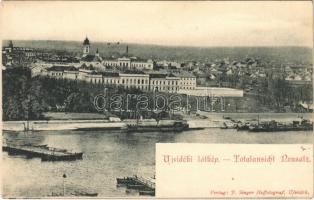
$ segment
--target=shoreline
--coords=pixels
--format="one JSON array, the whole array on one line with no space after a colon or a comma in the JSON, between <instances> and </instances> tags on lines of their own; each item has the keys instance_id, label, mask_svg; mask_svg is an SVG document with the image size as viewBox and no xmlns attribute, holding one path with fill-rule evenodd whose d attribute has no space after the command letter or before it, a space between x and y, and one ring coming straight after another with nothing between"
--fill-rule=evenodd
<instances>
[{"instance_id":1,"label":"shoreline","mask_svg":"<svg viewBox=\"0 0 314 200\"><path fill-rule=\"evenodd\" d=\"M51 131L56 130L54 131L69 130L90 130L94 129L113 130L127 131L127 125L133 125L137 124L136 120L129 120L118 122L112 122L108 120L47 120L45 121L39 120L37 121L29 121L27 126L27 121L10 121L2 122L2 131L25 131L25 127L29 126L29 131ZM213 128L221 128L224 121L230 121L223 119L219 120L189 119L185 120L189 126L188 130L202 129ZM146 126L156 126L158 122L146 121L140 121L139 124ZM168 125L173 122L177 120L160 120L159 123L161 125Z\"/></svg>"},{"instance_id":2,"label":"shoreline","mask_svg":"<svg viewBox=\"0 0 314 200\"><path fill-rule=\"evenodd\" d=\"M127 119L123 120L111 119L49 119L45 120L33 120L27 121L23 120L19 121L2 121L2 130L7 131L25 131L25 129L33 131L50 131L54 130L58 131L63 130L87 130L92 129L115 130L120 130L122 131L127 130L127 125L133 125L137 123L144 125L157 125L157 121L150 119L146 119L138 121L135 119ZM241 120L251 120L259 116L261 121L267 121L271 120L282 121L290 121L300 119L303 117L312 121L313 119L313 113L253 113L218 113L198 112L198 115L194 114L190 115L184 115L183 119L188 123L189 127L187 130L211 128L220 128L224 122L234 120L232 119ZM160 120L158 124L168 124L177 120ZM199 115L207 117L205 119L201 119Z\"/></svg>"}]
</instances>

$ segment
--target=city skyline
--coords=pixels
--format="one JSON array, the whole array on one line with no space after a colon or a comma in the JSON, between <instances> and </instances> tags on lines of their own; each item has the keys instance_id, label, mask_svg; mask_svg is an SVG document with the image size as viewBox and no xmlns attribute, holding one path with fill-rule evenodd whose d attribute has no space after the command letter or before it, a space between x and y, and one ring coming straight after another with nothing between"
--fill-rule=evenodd
<instances>
[{"instance_id":1,"label":"city skyline","mask_svg":"<svg viewBox=\"0 0 314 200\"><path fill-rule=\"evenodd\" d=\"M142 2L128 2L128 6L123 2L93 2L92 4L84 2L46 2L39 4L35 2L18 2L19 6L8 2L2 3L1 26L3 27L2 38L16 40L53 40L80 41L87 36L94 42L113 42L179 46L221 47L228 46L304 46L313 47L312 28L312 17L311 2L302 1L298 2L290 1L288 2L194 2ZM14 14L19 11L19 15Z\"/></svg>"}]
</instances>

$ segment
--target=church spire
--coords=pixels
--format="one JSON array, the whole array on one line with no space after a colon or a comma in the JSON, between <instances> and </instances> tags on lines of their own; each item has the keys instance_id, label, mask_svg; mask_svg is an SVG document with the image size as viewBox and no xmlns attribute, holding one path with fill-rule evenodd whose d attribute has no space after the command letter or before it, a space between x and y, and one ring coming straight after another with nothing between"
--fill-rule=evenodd
<instances>
[{"instance_id":1,"label":"church spire","mask_svg":"<svg viewBox=\"0 0 314 200\"><path fill-rule=\"evenodd\" d=\"M85 41L84 39L83 45L90 45L90 42L87 36L86 35Z\"/></svg>"},{"instance_id":2,"label":"church spire","mask_svg":"<svg viewBox=\"0 0 314 200\"><path fill-rule=\"evenodd\" d=\"M85 39L83 42L83 56L85 56L89 54L90 52L90 42L88 38L87 39L87 35Z\"/></svg>"}]
</instances>

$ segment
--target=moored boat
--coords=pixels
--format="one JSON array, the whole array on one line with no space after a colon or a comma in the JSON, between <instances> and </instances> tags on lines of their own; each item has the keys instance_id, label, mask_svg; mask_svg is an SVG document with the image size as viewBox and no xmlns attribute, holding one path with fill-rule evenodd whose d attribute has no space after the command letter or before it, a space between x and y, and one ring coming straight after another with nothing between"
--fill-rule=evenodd
<instances>
[{"instance_id":1,"label":"moored boat","mask_svg":"<svg viewBox=\"0 0 314 200\"><path fill-rule=\"evenodd\" d=\"M163 132L182 132L180 131L188 130L189 126L187 122L185 121L175 121L173 120L167 123L161 123L151 124L143 122L142 123L128 124L127 127L127 131L130 132L152 132L156 131Z\"/></svg>"},{"instance_id":2,"label":"moored boat","mask_svg":"<svg viewBox=\"0 0 314 200\"><path fill-rule=\"evenodd\" d=\"M290 131L309 131L313 130L313 122L308 121L310 120L304 120L304 118L301 122L297 121L293 121L293 123L287 124L283 124L279 123L274 120L267 122L260 123L256 125L252 125L249 127L249 131L252 132L271 132Z\"/></svg>"},{"instance_id":3,"label":"moored boat","mask_svg":"<svg viewBox=\"0 0 314 200\"><path fill-rule=\"evenodd\" d=\"M237 126L237 130L240 131L249 130L249 128L251 124L248 122L244 123L238 123Z\"/></svg>"},{"instance_id":4,"label":"moored boat","mask_svg":"<svg viewBox=\"0 0 314 200\"><path fill-rule=\"evenodd\" d=\"M219 128L224 129L235 129L237 126L237 124L231 121L225 121L224 123L223 121L223 125Z\"/></svg>"},{"instance_id":5,"label":"moored boat","mask_svg":"<svg viewBox=\"0 0 314 200\"><path fill-rule=\"evenodd\" d=\"M32 158L36 157L41 158L42 161L70 161L82 159L83 153L81 152L69 152L68 150L49 147L46 145L33 145L29 144L23 145L14 145L10 144L8 145L4 145L1 150L8 152L9 155L23 155L27 157L28 158Z\"/></svg>"},{"instance_id":6,"label":"moored boat","mask_svg":"<svg viewBox=\"0 0 314 200\"><path fill-rule=\"evenodd\" d=\"M155 194L155 183L154 179L150 180L145 178L139 177L135 175L136 176L120 178L115 179L117 180L117 186L122 186L126 187L126 191L127 193L131 193L133 191L138 191L139 195L147 195L154 196Z\"/></svg>"},{"instance_id":7,"label":"moored boat","mask_svg":"<svg viewBox=\"0 0 314 200\"><path fill-rule=\"evenodd\" d=\"M155 190L141 190L140 192L139 190L139 195L155 196Z\"/></svg>"},{"instance_id":8,"label":"moored boat","mask_svg":"<svg viewBox=\"0 0 314 200\"><path fill-rule=\"evenodd\" d=\"M123 177L125 178L116 178L118 186L119 185L125 185L130 184L134 182L134 179L131 177L125 177L127 178Z\"/></svg>"},{"instance_id":9,"label":"moored boat","mask_svg":"<svg viewBox=\"0 0 314 200\"><path fill-rule=\"evenodd\" d=\"M71 195L76 196L92 197L94 197L98 196L98 193L94 192L90 192L78 191L73 192L75 193L71 193Z\"/></svg>"}]
</instances>

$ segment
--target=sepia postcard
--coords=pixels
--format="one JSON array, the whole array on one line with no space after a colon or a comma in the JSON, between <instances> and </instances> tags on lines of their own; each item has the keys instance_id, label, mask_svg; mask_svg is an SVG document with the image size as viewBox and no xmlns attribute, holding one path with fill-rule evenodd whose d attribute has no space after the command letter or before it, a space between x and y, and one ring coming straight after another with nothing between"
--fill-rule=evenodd
<instances>
[{"instance_id":1,"label":"sepia postcard","mask_svg":"<svg viewBox=\"0 0 314 200\"><path fill-rule=\"evenodd\" d=\"M5 199L12 198L131 198L135 199L160 198L210 198L232 199L236 198L313 199L313 3L309 1L115 1L5 1L0 3L1 83L1 132L1 197Z\"/></svg>"}]
</instances>

